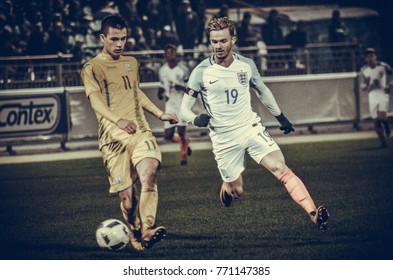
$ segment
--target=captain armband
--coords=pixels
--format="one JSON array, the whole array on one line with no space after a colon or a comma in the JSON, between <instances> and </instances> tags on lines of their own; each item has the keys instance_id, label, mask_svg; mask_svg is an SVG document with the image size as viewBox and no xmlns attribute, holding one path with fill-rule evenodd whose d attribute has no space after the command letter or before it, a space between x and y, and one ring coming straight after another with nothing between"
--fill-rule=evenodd
<instances>
[{"instance_id":1,"label":"captain armband","mask_svg":"<svg viewBox=\"0 0 393 280\"><path fill-rule=\"evenodd\" d=\"M187 88L185 92L185 94L186 94L195 98L197 98L197 97L199 93L199 92L196 91L188 87Z\"/></svg>"}]
</instances>

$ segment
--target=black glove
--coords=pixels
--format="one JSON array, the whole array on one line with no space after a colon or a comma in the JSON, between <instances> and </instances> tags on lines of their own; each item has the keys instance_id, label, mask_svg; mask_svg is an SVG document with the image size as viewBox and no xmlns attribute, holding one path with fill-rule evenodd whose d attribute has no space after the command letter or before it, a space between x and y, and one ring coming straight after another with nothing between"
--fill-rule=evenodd
<instances>
[{"instance_id":1,"label":"black glove","mask_svg":"<svg viewBox=\"0 0 393 280\"><path fill-rule=\"evenodd\" d=\"M280 130L282 130L284 134L288 134L295 131L295 130L289 120L281 113L278 117L277 115L276 118L279 122L281 125Z\"/></svg>"},{"instance_id":2,"label":"black glove","mask_svg":"<svg viewBox=\"0 0 393 280\"><path fill-rule=\"evenodd\" d=\"M209 121L211 117L209 115L205 114L202 114L198 116L194 119L194 125L198 126L199 127L207 127L209 123Z\"/></svg>"}]
</instances>

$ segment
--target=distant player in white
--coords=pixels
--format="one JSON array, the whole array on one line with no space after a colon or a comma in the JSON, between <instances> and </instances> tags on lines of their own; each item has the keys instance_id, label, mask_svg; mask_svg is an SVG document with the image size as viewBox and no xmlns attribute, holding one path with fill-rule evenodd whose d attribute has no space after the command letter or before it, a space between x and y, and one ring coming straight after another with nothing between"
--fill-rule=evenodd
<instances>
[{"instance_id":1,"label":"distant player in white","mask_svg":"<svg viewBox=\"0 0 393 280\"><path fill-rule=\"evenodd\" d=\"M159 74L160 86L158 90L158 98L161 100L165 100L165 111L178 114L180 110L183 94L186 89L186 83L189 77L189 70L184 63L179 62L176 46L172 45L165 46L165 54L166 62L159 70ZM181 165L187 165L187 157L191 155L192 152L189 146L189 140L186 134L186 125L188 124L182 121L176 124L172 124L166 121L164 125L165 131L165 139L171 141L180 143L181 161ZM177 126L177 133L175 133L175 129Z\"/></svg>"},{"instance_id":2,"label":"distant player in white","mask_svg":"<svg viewBox=\"0 0 393 280\"><path fill-rule=\"evenodd\" d=\"M360 77L361 75L361 86L363 90L368 92L369 102L369 108L371 116L374 121L375 130L381 142L381 148L388 148L386 138L389 138L391 131L387 115L389 103L389 96L392 85L391 74L392 76L392 69L388 64L378 61L376 51L372 47L365 50L365 59L366 65L362 67Z\"/></svg>"},{"instance_id":3,"label":"distant player in white","mask_svg":"<svg viewBox=\"0 0 393 280\"><path fill-rule=\"evenodd\" d=\"M253 61L231 51L236 41L235 27L232 21L225 17L223 18L212 18L207 27L207 32L214 54L200 63L192 72L187 87L187 91L183 98L179 117L191 124L201 127L209 127L216 162L223 181L220 194L220 199L223 205L229 207L234 197L238 199L243 192L243 184L242 173L244 169L244 158L246 152L259 164L268 169L276 178L282 182L294 201L306 211L309 217L318 227L322 232L328 228L328 211L324 206L316 207L304 184L286 165L282 152L266 129L260 122L260 118L251 108L250 85L255 89L260 100L278 120L281 125L280 129L286 134L294 131L292 125L283 114L277 104L273 95L263 82ZM193 113L191 109L199 93L207 112L198 116Z\"/></svg>"}]
</instances>

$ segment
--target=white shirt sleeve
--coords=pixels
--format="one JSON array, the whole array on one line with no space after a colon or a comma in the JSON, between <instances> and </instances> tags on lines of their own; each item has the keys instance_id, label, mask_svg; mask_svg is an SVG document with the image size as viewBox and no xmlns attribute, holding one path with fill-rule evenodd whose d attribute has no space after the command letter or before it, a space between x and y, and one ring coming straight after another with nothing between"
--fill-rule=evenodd
<instances>
[{"instance_id":1,"label":"white shirt sleeve","mask_svg":"<svg viewBox=\"0 0 393 280\"><path fill-rule=\"evenodd\" d=\"M196 98L187 94L184 94L182 101L180 110L179 115L180 119L181 119L190 124L194 124L194 120L197 116L191 110L196 101Z\"/></svg>"}]
</instances>

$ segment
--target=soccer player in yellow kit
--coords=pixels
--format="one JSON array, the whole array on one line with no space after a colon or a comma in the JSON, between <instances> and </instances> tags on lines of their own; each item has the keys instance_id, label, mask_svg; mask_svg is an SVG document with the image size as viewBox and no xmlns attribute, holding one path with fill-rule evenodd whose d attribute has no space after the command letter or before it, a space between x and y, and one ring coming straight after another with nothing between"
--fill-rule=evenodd
<instances>
[{"instance_id":1,"label":"soccer player in yellow kit","mask_svg":"<svg viewBox=\"0 0 393 280\"><path fill-rule=\"evenodd\" d=\"M110 184L109 193L118 193L121 201L120 206L124 218L130 226L131 231L130 240L133 247L139 251L149 248L166 236L166 227L155 225L158 201L157 182L157 173L161 160L161 152L144 115L145 110L161 120L173 123L179 122L176 115L163 112L153 104L139 88L138 61L133 57L122 55L127 36L127 28L125 20L120 15L111 15L102 20L100 39L103 44L103 49L99 54L84 65L81 74L86 94L98 119L98 126L99 148L102 153ZM136 193L135 182L139 178L141 185L140 196Z\"/></svg>"}]
</instances>

